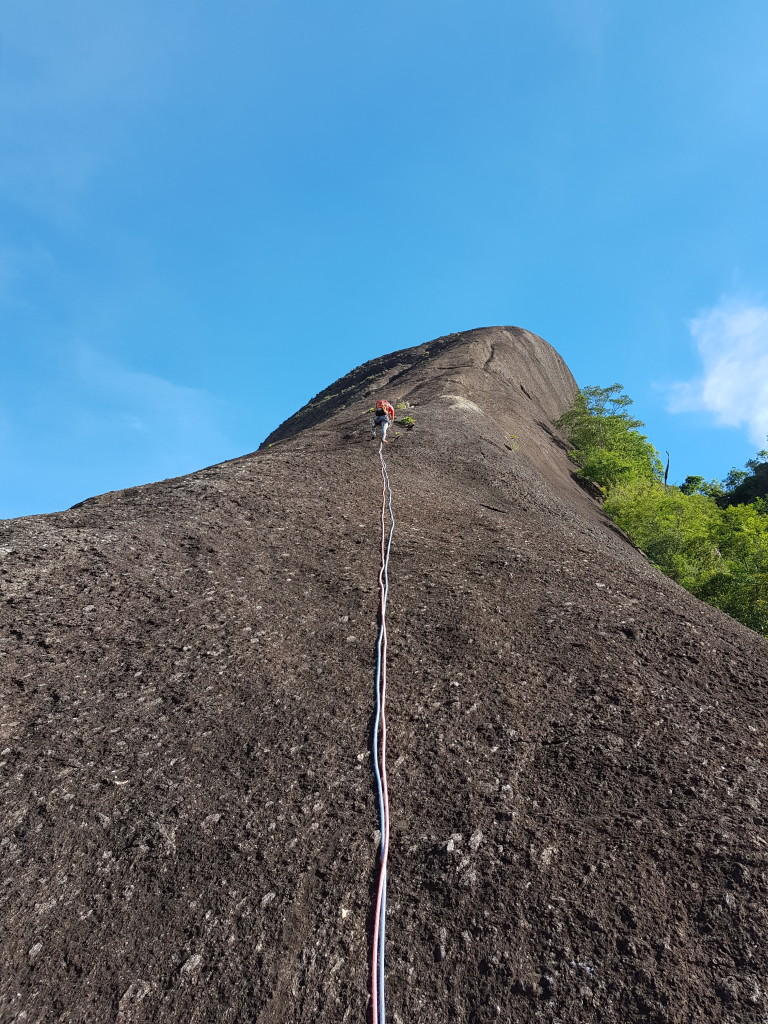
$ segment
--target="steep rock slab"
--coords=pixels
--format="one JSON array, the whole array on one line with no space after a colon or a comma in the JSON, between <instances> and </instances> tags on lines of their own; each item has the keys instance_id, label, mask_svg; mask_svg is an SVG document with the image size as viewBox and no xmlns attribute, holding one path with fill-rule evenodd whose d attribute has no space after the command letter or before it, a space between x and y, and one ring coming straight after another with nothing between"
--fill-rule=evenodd
<instances>
[{"instance_id":1,"label":"steep rock slab","mask_svg":"<svg viewBox=\"0 0 768 1024\"><path fill-rule=\"evenodd\" d=\"M392 1021L763 1021L766 1014L766 686L768 649L760 637L699 602L653 570L577 483L553 422L571 401L576 385L559 356L544 341L516 328L491 328L456 335L370 362L330 387L271 436L258 453L183 478L94 498L71 511L0 524L3 812L1 916L5 948L0 994L0 1019L16 1021L348 1021L364 1019L376 820L368 755L378 559L379 468L365 413L377 396L408 403L416 425L387 447L398 520L390 592L390 785L393 820L387 987Z\"/></svg>"}]
</instances>

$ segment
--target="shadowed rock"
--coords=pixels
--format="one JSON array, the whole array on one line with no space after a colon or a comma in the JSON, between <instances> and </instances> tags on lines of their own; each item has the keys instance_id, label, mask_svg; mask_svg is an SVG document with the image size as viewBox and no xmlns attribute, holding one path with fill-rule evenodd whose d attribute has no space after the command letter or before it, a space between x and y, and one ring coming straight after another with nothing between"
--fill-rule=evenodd
<instances>
[{"instance_id":1,"label":"shadowed rock","mask_svg":"<svg viewBox=\"0 0 768 1024\"><path fill-rule=\"evenodd\" d=\"M0 523L2 850L0 1021L345 1023L365 1020L376 818L368 753L376 624L380 479L367 411L379 396L407 405L416 426L400 429L387 450L397 521L390 589L389 775L392 822L388 932L388 1007L392 1022L759 1022L766 1018L766 716L768 645L756 634L699 602L652 569L577 483L555 424L577 387L561 358L540 337L499 326L458 334L366 363L330 387L268 437L259 452L179 479L99 496L70 511Z\"/></svg>"}]
</instances>

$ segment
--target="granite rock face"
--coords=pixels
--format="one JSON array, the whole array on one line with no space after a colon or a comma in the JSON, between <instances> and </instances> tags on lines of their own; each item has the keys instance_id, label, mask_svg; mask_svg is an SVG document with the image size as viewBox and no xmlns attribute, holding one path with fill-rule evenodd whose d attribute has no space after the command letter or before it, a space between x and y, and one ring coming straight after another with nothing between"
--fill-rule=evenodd
<instances>
[{"instance_id":1,"label":"granite rock face","mask_svg":"<svg viewBox=\"0 0 768 1024\"><path fill-rule=\"evenodd\" d=\"M389 767L392 837L389 890L387 999L391 1022L582 1022L765 1022L768 925L766 794L768 646L762 638L687 594L648 565L577 481L554 422L571 402L576 383L549 344L519 328L497 327L457 334L373 361L345 376L279 428L256 453L185 477L93 498L64 513L0 522L1 792L0 1021L26 1024L347 1022L365 1020L377 821L369 755L376 618L381 480L367 412L379 396L408 405L414 428L394 428L387 450L397 521L390 576Z\"/></svg>"}]
</instances>

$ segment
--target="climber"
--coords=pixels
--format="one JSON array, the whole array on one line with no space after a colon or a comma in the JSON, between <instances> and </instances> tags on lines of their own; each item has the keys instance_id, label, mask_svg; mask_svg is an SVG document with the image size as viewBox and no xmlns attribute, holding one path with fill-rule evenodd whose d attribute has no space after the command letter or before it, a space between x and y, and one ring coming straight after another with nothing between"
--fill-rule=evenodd
<instances>
[{"instance_id":1,"label":"climber","mask_svg":"<svg viewBox=\"0 0 768 1024\"><path fill-rule=\"evenodd\" d=\"M395 416L395 411L392 405L383 399L379 399L376 403L374 411L374 418L371 425L371 437L376 437L376 428L380 426L382 443L387 443L386 438L387 429Z\"/></svg>"}]
</instances>

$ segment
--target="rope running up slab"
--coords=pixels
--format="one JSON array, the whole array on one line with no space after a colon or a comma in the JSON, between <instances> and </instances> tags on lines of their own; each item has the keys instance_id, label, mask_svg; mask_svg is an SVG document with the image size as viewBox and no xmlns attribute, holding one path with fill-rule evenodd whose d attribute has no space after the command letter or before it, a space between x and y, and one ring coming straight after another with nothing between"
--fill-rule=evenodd
<instances>
[{"instance_id":1,"label":"rope running up slab","mask_svg":"<svg viewBox=\"0 0 768 1024\"><path fill-rule=\"evenodd\" d=\"M371 1024L385 1024L385 954L387 871L390 822L386 770L386 740L387 736L385 710L386 698L387 641L386 615L389 583L388 574L390 554L395 525L392 503L392 491L381 443L379 447L382 479L381 538L381 562L379 576L380 603L379 612L379 626L376 653L375 690L375 712L373 730L373 764L377 791L380 828L379 875L374 916L371 968Z\"/></svg>"}]
</instances>

